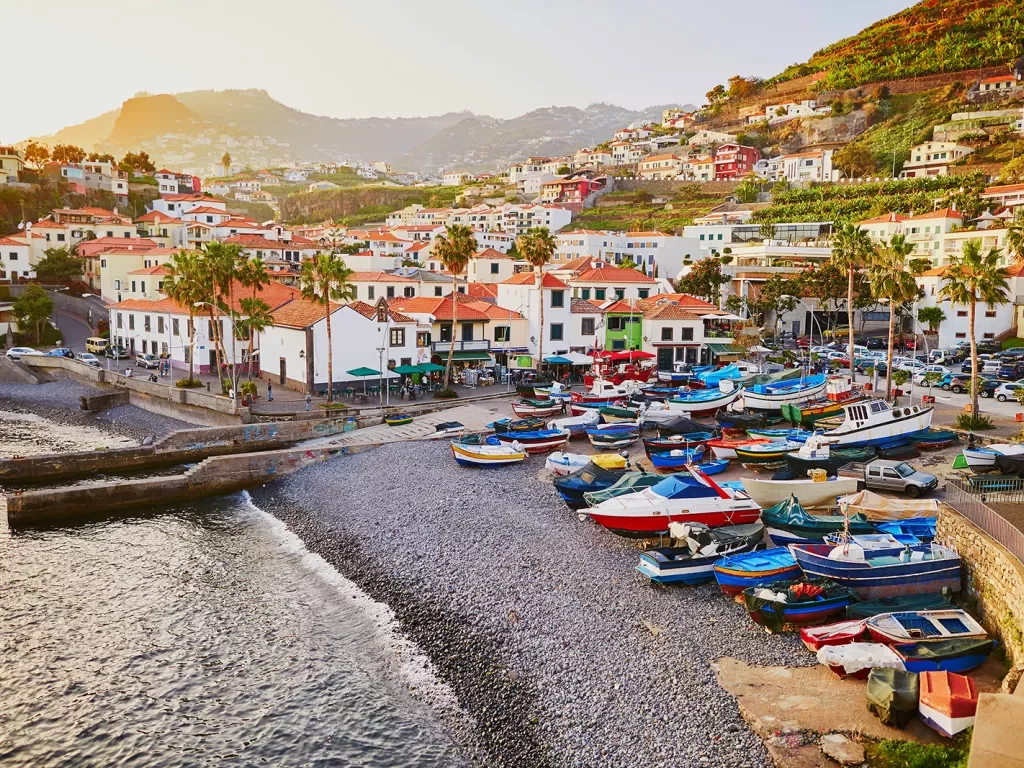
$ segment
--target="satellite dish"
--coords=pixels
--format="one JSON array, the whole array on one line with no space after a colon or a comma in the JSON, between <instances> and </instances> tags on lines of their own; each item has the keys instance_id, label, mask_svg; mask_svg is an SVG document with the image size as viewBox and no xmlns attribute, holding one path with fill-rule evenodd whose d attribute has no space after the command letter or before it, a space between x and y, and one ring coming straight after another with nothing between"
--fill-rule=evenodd
<instances>
[{"instance_id":1,"label":"satellite dish","mask_svg":"<svg viewBox=\"0 0 1024 768\"><path fill-rule=\"evenodd\" d=\"M25 223L26 222L22 221L18 223L17 228L22 231L25 227Z\"/></svg>"}]
</instances>

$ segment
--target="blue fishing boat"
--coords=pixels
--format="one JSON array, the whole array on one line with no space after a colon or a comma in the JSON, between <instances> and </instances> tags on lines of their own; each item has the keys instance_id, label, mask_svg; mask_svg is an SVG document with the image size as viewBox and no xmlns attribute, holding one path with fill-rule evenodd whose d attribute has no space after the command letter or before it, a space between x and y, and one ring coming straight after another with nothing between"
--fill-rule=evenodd
<instances>
[{"instance_id":1,"label":"blue fishing boat","mask_svg":"<svg viewBox=\"0 0 1024 768\"><path fill-rule=\"evenodd\" d=\"M714 575L722 591L728 595L735 595L752 586L792 580L800 575L799 567L790 552L784 546L771 549L726 557L719 560L713 566Z\"/></svg>"},{"instance_id":2,"label":"blue fishing boat","mask_svg":"<svg viewBox=\"0 0 1024 768\"><path fill-rule=\"evenodd\" d=\"M582 468L570 474L555 478L553 484L561 497L571 509L577 509L587 505L583 494L601 491L611 487L624 477L630 471L625 469L607 469L591 461Z\"/></svg>"},{"instance_id":3,"label":"blue fishing boat","mask_svg":"<svg viewBox=\"0 0 1024 768\"><path fill-rule=\"evenodd\" d=\"M729 461L725 459L707 461L697 464L697 468L701 470L706 475L716 475L724 472L729 467Z\"/></svg>"},{"instance_id":4,"label":"blue fishing boat","mask_svg":"<svg viewBox=\"0 0 1024 768\"><path fill-rule=\"evenodd\" d=\"M687 412L693 415L711 415L736 400L742 390L732 380L726 380L717 385L694 391L681 391L678 396L670 398L666 401L666 405L670 408L678 411Z\"/></svg>"},{"instance_id":5,"label":"blue fishing boat","mask_svg":"<svg viewBox=\"0 0 1024 768\"><path fill-rule=\"evenodd\" d=\"M537 430L535 431L507 433L496 435L502 443L519 443L529 454L547 452L563 445L568 441L569 433L565 430Z\"/></svg>"},{"instance_id":6,"label":"blue fishing boat","mask_svg":"<svg viewBox=\"0 0 1024 768\"><path fill-rule=\"evenodd\" d=\"M940 671L963 673L978 667L985 661L995 648L997 643L994 639L951 639L934 642L920 642L896 644L890 647L902 661L907 672L916 672Z\"/></svg>"},{"instance_id":7,"label":"blue fishing boat","mask_svg":"<svg viewBox=\"0 0 1024 768\"><path fill-rule=\"evenodd\" d=\"M763 527L758 523L712 529L702 525L690 524L673 524L669 530L677 546L656 548L642 552L636 570L653 582L664 584L679 584L696 585L711 581L714 577L712 568L715 562L724 557L753 550L762 541Z\"/></svg>"},{"instance_id":8,"label":"blue fishing boat","mask_svg":"<svg viewBox=\"0 0 1024 768\"><path fill-rule=\"evenodd\" d=\"M743 397L745 407L762 411L781 412L783 405L801 402L813 399L820 395L826 388L826 375L813 375L796 381L786 380L773 383L759 384L746 388Z\"/></svg>"},{"instance_id":9,"label":"blue fishing boat","mask_svg":"<svg viewBox=\"0 0 1024 768\"><path fill-rule=\"evenodd\" d=\"M959 442L959 438L956 432L945 430L940 430L930 429L929 431L920 434L914 438L918 448L922 450L940 450Z\"/></svg>"},{"instance_id":10,"label":"blue fishing boat","mask_svg":"<svg viewBox=\"0 0 1024 768\"><path fill-rule=\"evenodd\" d=\"M815 433L801 429L772 429L754 428L752 429L747 429L747 434L753 437L762 437L776 441L788 441L802 444Z\"/></svg>"},{"instance_id":11,"label":"blue fishing boat","mask_svg":"<svg viewBox=\"0 0 1024 768\"><path fill-rule=\"evenodd\" d=\"M699 461L703 456L706 450L704 446L698 446L694 448L680 449L662 453L654 453L650 455L650 461L655 470L661 472L675 472L683 470L687 465Z\"/></svg>"},{"instance_id":12,"label":"blue fishing boat","mask_svg":"<svg viewBox=\"0 0 1024 768\"><path fill-rule=\"evenodd\" d=\"M778 582L767 587L760 585L743 590L744 603L748 613L755 622L777 632L786 624L805 625L819 624L829 617L843 611L855 599L850 588L822 579L802 579L791 582Z\"/></svg>"},{"instance_id":13,"label":"blue fishing boat","mask_svg":"<svg viewBox=\"0 0 1024 768\"><path fill-rule=\"evenodd\" d=\"M670 451L682 448L690 448L702 445L706 445L707 441L713 439L714 435L710 432L694 432L683 434L673 435L668 437L646 438L643 441L645 452L649 456L654 453Z\"/></svg>"},{"instance_id":14,"label":"blue fishing boat","mask_svg":"<svg viewBox=\"0 0 1024 768\"><path fill-rule=\"evenodd\" d=\"M589 426L585 427L586 434L591 435L606 435L636 432L639 430L639 425L635 422L622 421Z\"/></svg>"},{"instance_id":15,"label":"blue fishing boat","mask_svg":"<svg viewBox=\"0 0 1024 768\"><path fill-rule=\"evenodd\" d=\"M746 374L741 371L737 365L733 364L718 369L704 370L696 373L697 379L703 383L705 387L717 389L722 381L732 381L736 382L745 377Z\"/></svg>"},{"instance_id":16,"label":"blue fishing boat","mask_svg":"<svg viewBox=\"0 0 1024 768\"><path fill-rule=\"evenodd\" d=\"M960 591L960 556L954 549L935 544L909 545L897 555L888 550L876 550L866 549L854 543L845 544L835 547L829 544L790 544L789 548L805 575L828 578L855 591L860 599L870 600L888 596L941 592L944 588L954 592Z\"/></svg>"},{"instance_id":17,"label":"blue fishing boat","mask_svg":"<svg viewBox=\"0 0 1024 768\"><path fill-rule=\"evenodd\" d=\"M904 536L913 536L922 543L930 543L936 537L936 527L937 519L933 517L920 517L918 518L911 518L875 524L877 529L880 533L887 533L897 537Z\"/></svg>"}]
</instances>

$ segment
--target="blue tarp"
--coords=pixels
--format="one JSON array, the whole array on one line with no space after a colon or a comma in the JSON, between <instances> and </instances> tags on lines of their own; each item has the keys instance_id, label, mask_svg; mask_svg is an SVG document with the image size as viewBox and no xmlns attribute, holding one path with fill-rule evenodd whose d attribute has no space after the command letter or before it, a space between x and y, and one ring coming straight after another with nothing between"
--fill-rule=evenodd
<instances>
[{"instance_id":1,"label":"blue tarp","mask_svg":"<svg viewBox=\"0 0 1024 768\"><path fill-rule=\"evenodd\" d=\"M718 495L717 491L701 483L690 477L673 475L651 487L652 492L667 499L690 498L701 498L714 497Z\"/></svg>"},{"instance_id":2,"label":"blue tarp","mask_svg":"<svg viewBox=\"0 0 1024 768\"><path fill-rule=\"evenodd\" d=\"M723 368L697 374L700 381L707 387L716 387L723 380L740 380L744 375L736 365L730 365Z\"/></svg>"}]
</instances>

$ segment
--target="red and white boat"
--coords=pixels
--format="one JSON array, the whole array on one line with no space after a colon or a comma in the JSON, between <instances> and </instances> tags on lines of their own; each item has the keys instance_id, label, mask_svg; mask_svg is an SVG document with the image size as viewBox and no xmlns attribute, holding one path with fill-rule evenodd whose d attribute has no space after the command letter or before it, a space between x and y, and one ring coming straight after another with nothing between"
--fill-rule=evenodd
<instances>
[{"instance_id":1,"label":"red and white boat","mask_svg":"<svg viewBox=\"0 0 1024 768\"><path fill-rule=\"evenodd\" d=\"M712 527L740 525L756 522L762 508L743 491L721 487L696 467L688 467L690 477L674 475L655 485L636 493L616 497L581 512L612 532L625 536L639 538L652 537L667 533L670 522L697 523Z\"/></svg>"},{"instance_id":2,"label":"red and white boat","mask_svg":"<svg viewBox=\"0 0 1024 768\"><path fill-rule=\"evenodd\" d=\"M620 384L615 384L605 379L595 379L588 393L572 392L571 399L572 403L610 405L615 402L626 399L634 394L640 393L641 389L640 384L634 381L627 381Z\"/></svg>"},{"instance_id":3,"label":"red and white boat","mask_svg":"<svg viewBox=\"0 0 1024 768\"><path fill-rule=\"evenodd\" d=\"M825 646L832 646L849 644L860 640L864 637L866 630L866 620L848 620L821 626L801 628L800 632L801 640L808 649L814 652Z\"/></svg>"},{"instance_id":4,"label":"red and white boat","mask_svg":"<svg viewBox=\"0 0 1024 768\"><path fill-rule=\"evenodd\" d=\"M943 671L927 671L919 673L920 688L918 714L923 721L944 736L951 738L960 732L974 725L978 701L978 693L974 680L966 676Z\"/></svg>"}]
</instances>

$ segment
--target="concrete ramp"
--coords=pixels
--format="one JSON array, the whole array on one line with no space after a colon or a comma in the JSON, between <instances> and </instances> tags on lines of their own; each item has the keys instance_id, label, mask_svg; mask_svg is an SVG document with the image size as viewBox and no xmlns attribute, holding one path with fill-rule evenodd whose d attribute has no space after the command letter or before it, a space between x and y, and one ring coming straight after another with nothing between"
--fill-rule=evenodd
<instances>
[{"instance_id":1,"label":"concrete ramp","mask_svg":"<svg viewBox=\"0 0 1024 768\"><path fill-rule=\"evenodd\" d=\"M5 354L0 354L0 383L17 384L39 384L43 383L44 379L34 373L24 366L7 358Z\"/></svg>"},{"instance_id":2,"label":"concrete ramp","mask_svg":"<svg viewBox=\"0 0 1024 768\"><path fill-rule=\"evenodd\" d=\"M485 431L488 424L503 417L493 410L475 404L469 404L414 417L414 421L407 425L393 427L383 424L359 429L330 437L312 440L300 445L310 447L332 445L343 446L347 445L376 444L431 439L437 434L436 426L442 423L456 421L462 423L468 432L478 432Z\"/></svg>"}]
</instances>

